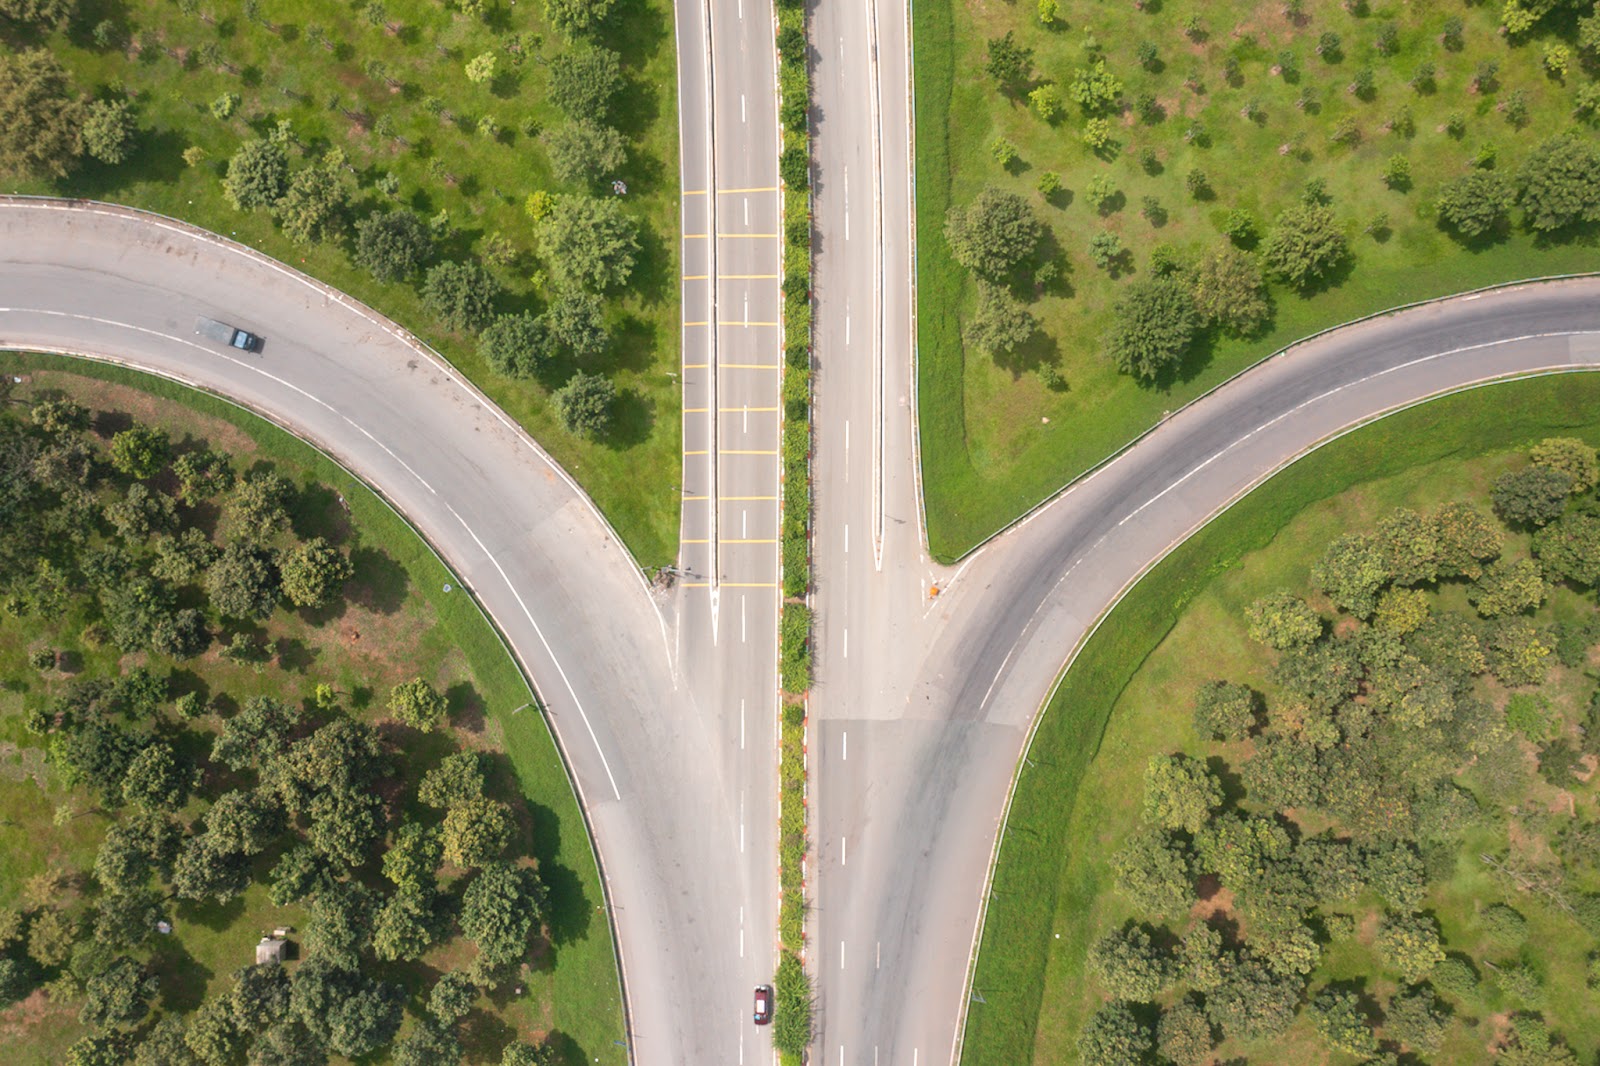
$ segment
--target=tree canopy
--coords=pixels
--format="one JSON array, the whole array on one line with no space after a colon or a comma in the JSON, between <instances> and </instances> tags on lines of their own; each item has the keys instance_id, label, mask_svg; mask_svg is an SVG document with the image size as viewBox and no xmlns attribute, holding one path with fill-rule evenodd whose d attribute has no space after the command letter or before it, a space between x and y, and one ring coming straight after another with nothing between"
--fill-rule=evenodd
<instances>
[{"instance_id":1,"label":"tree canopy","mask_svg":"<svg viewBox=\"0 0 1600 1066\"><path fill-rule=\"evenodd\" d=\"M0 49L0 110L7 118L0 126L0 171L15 177L62 176L73 168L82 149L81 129L85 115L84 104L62 63L45 49L18 51ZM8 0L19 7L33 7L31 0ZM40 0L41 7L50 0Z\"/></svg>"},{"instance_id":2,"label":"tree canopy","mask_svg":"<svg viewBox=\"0 0 1600 1066\"><path fill-rule=\"evenodd\" d=\"M1118 369L1143 381L1150 381L1176 368L1192 343L1198 323L1193 298L1187 287L1177 278L1157 276L1133 282L1114 306L1114 322L1107 341L1110 354Z\"/></svg>"},{"instance_id":3,"label":"tree canopy","mask_svg":"<svg viewBox=\"0 0 1600 1066\"><path fill-rule=\"evenodd\" d=\"M581 196L562 196L537 227L546 256L556 276L564 282L597 291L603 291L624 285L631 275L640 250L637 222L624 212L618 199Z\"/></svg>"},{"instance_id":4,"label":"tree canopy","mask_svg":"<svg viewBox=\"0 0 1600 1066\"><path fill-rule=\"evenodd\" d=\"M985 186L965 208L952 207L946 219L945 236L957 261L983 278L999 280L1024 261L1034 255L1044 232L1043 225L1027 202L1016 194L1003 191L994 186Z\"/></svg>"}]
</instances>

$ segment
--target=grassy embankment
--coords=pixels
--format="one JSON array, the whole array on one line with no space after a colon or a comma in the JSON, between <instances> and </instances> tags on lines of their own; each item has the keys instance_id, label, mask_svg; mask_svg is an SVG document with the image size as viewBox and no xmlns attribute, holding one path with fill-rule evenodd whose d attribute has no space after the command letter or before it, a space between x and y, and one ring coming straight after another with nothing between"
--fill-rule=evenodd
<instances>
[{"instance_id":1,"label":"grassy embankment","mask_svg":"<svg viewBox=\"0 0 1600 1066\"><path fill-rule=\"evenodd\" d=\"M1541 139L1573 125L1574 92L1594 79L1573 51L1568 74L1555 78L1542 63L1546 44L1571 43L1570 27L1544 27L1515 44L1498 32L1499 6L1371 4L1358 16L1333 3L1308 4L1304 21L1292 24L1277 3L1066 5L1053 29L1040 25L1033 2L1002 5L929 0L913 7L916 84L919 406L930 541L937 557L954 558L1152 426L1161 416L1299 337L1396 305L1520 278L1593 270L1600 265L1592 233L1561 241L1540 240L1519 228L1484 246L1464 247L1438 227L1433 202L1437 189L1485 149L1508 174ZM1205 336L1172 382L1147 388L1118 373L1101 351L1112 305L1132 280L1147 275L1151 249L1164 242L1189 262L1223 241L1220 230L1230 210L1247 209L1264 228L1315 179L1322 180L1354 253L1347 272L1308 298L1274 284L1275 315L1260 336L1247 340ZM987 183L1025 196L1043 220L1059 279L1028 295L1042 330L1013 356L994 361L962 347L962 315L975 304L975 285L951 257L942 232L947 209L968 201ZM1147 121L1131 107L1111 120L1119 149L1102 159L1079 140L1083 119L1071 101L1054 125L1041 119L1026 100L1002 96L984 70L988 40L1010 30L1034 53L1034 86L1055 82L1065 98L1074 69L1088 65L1088 37L1097 40L1130 105L1147 93L1158 109ZM1099 232L1115 233L1132 255L1132 268L1115 277L1088 262L1088 240ZM1386 188L1380 172L1394 154L1408 159L1412 178L1407 190ZM1120 192L1106 213L1092 207L1086 186L1102 175ZM1474 92L1469 83L1483 62L1499 63L1492 89ZM1347 117L1362 133L1357 145L1332 144L1329 135ZM1443 23L1452 16L1465 22L1459 49L1441 43ZM1011 141L1019 155L1004 168L990 152L996 137ZM1212 192L1197 199L1185 187L1192 168L1207 175ZM1363 68L1374 72L1370 100L1346 91ZM1390 22L1397 28L1397 52L1378 53L1377 34ZM1336 61L1314 53L1326 31L1342 38ZM1063 189L1047 197L1036 186L1047 170L1059 174ZM1424 92L1408 84L1425 62L1437 71ZM1191 14L1207 27L1203 42L1183 32ZM1409 108L1410 135L1384 127ZM1064 381L1052 389L1035 370L1048 364ZM1158 58L1142 67L1135 49L1153 42ZM1285 51L1295 56L1288 74L1272 72ZM1444 128L1457 111L1465 123L1461 137ZM1204 125L1206 138L1185 139L1193 122ZM1142 213L1146 196L1156 199L1160 214ZM1240 114L1253 101L1261 110L1253 122ZM1309 107L1296 106L1307 88L1317 97Z\"/></svg>"},{"instance_id":2,"label":"grassy embankment","mask_svg":"<svg viewBox=\"0 0 1600 1066\"><path fill-rule=\"evenodd\" d=\"M351 601L337 618L314 625L300 612L279 611L264 632L278 650L280 668L264 671L222 661L214 650L190 666L212 688L241 701L255 694L282 697L286 670L297 688L318 680L332 685L361 720L378 721L390 686L422 673L448 694L454 726L447 734L413 735L407 774L429 766L451 740L489 753L496 793L519 808L518 846L535 856L550 892L549 945L523 979L526 995L483 999L463 1030L470 1053L495 1054L512 1033L560 1033L566 1060L621 1062L622 1017L615 953L587 831L558 751L523 678L495 630L449 570L394 511L333 462L286 433L222 400L131 371L53 357L3 354L0 369L29 378L18 395L58 389L88 407L119 412L168 432L174 441L201 440L234 456L236 468L267 462L302 490L293 516L297 529L334 538L343 527L354 539ZM52 684L46 679L0 693L0 850L0 906L14 906L27 880L46 867L79 870L91 867L106 820L87 808L56 827L53 813L69 796L46 768L42 740L23 729L24 706ZM305 924L303 907L275 908L260 881L227 907L182 904L173 915L179 931L154 963L163 980L160 1001L183 1010L228 986L263 927ZM18 1065L63 1062L66 1048L82 1033L75 1005L28 1002L0 1014L0 1033ZM61 633L20 632L17 618L0 618L0 652L9 676L39 676L23 664L28 648L42 638L76 650L86 670L116 673L116 649L77 649L64 619ZM425 990L438 967L461 961L429 956L400 975L413 993Z\"/></svg>"},{"instance_id":3,"label":"grassy embankment","mask_svg":"<svg viewBox=\"0 0 1600 1066\"><path fill-rule=\"evenodd\" d=\"M1425 508L1456 498L1484 499L1488 483L1516 450L1549 435L1577 436L1600 444L1600 377L1577 374L1501 385L1455 395L1394 415L1333 442L1273 478L1175 550L1128 593L1085 644L1049 702L1019 776L997 868L974 983L986 1002L970 1004L963 1061L968 1066L1071 1061L1077 1029L1098 999L1084 988L1083 958L1087 945L1124 906L1112 893L1107 861L1115 842L1136 819L1141 773L1148 754L1189 734L1189 704L1197 683L1215 676L1248 676L1264 656L1243 634L1242 609L1256 597L1280 587L1299 588L1313 556L1337 533L1364 527L1397 505ZM1477 939L1467 922L1485 873L1466 867L1431 898L1450 948ZM1539 928L1534 942L1552 944L1551 990L1568 980L1574 991L1558 993L1563 1007L1582 992L1584 960L1570 931ZM1600 1044L1594 1012L1563 1010L1562 1031L1580 1052ZM1450 1046L1468 1059L1478 1031L1468 1030ZM1486 1013L1504 1008L1497 999L1482 1004Z\"/></svg>"},{"instance_id":4,"label":"grassy embankment","mask_svg":"<svg viewBox=\"0 0 1600 1066\"><path fill-rule=\"evenodd\" d=\"M548 397L577 367L563 359L527 381L500 377L478 355L474 337L446 329L422 304L413 283L379 283L350 260L348 239L313 245L290 242L265 211L236 212L223 196L221 177L236 147L288 120L307 162L328 148L342 149L355 173L355 216L390 205L409 207L426 220L446 214L438 259L483 254L486 239L498 234L511 244L511 258L491 269L503 287L499 311L537 310L552 292L524 203L532 191L575 192L554 179L540 136L563 121L547 97L548 59L571 46L546 25L540 4L498 5L481 21L432 0L388 0L384 26L369 23L366 5L287 0L262 5L265 16L251 23L231 4L199 4L190 15L168 0L130 0L110 14L116 41L103 47L93 43L86 16L81 29L42 40L91 94L125 91L134 102L141 132L136 154L116 168L87 160L66 180L14 185L15 191L92 197L154 210L230 235L365 301L432 344L541 441L593 496L642 566L669 564L676 555L680 434L677 134L671 5L660 0L621 0L596 42L619 52L626 81L611 118L628 140L626 210L641 223L641 256L626 289L607 301L608 349L583 369L609 374L619 389L612 430L594 442L562 429ZM489 84L472 84L463 67L485 52L496 56L497 75ZM236 113L224 121L212 116L211 103L229 92L242 98ZM186 167L182 153L194 146L205 152L200 164ZM399 182L393 197L376 187L386 176ZM326 43L307 31L320 26Z\"/></svg>"}]
</instances>

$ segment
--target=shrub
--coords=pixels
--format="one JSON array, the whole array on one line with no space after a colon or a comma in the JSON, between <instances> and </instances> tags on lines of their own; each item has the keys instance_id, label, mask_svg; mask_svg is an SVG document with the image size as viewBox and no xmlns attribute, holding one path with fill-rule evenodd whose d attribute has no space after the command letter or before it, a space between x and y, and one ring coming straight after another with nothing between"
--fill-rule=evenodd
<instances>
[{"instance_id":1,"label":"shrub","mask_svg":"<svg viewBox=\"0 0 1600 1066\"><path fill-rule=\"evenodd\" d=\"M1294 286L1305 289L1324 279L1347 258L1348 247L1331 211L1326 207L1315 204L1304 204L1281 213L1263 246L1263 259L1270 270Z\"/></svg>"},{"instance_id":2,"label":"shrub","mask_svg":"<svg viewBox=\"0 0 1600 1066\"><path fill-rule=\"evenodd\" d=\"M1187 351L1196 331L1198 318L1192 294L1182 282L1172 277L1154 277L1135 282L1114 308L1114 323L1108 344L1112 358L1120 371L1148 381L1176 367Z\"/></svg>"},{"instance_id":3,"label":"shrub","mask_svg":"<svg viewBox=\"0 0 1600 1066\"><path fill-rule=\"evenodd\" d=\"M588 373L580 369L552 397L558 416L569 431L581 436L594 437L603 435L610 427L616 392L615 384L604 375Z\"/></svg>"},{"instance_id":4,"label":"shrub","mask_svg":"<svg viewBox=\"0 0 1600 1066\"><path fill-rule=\"evenodd\" d=\"M1022 197L987 185L965 208L952 208L946 220L945 236L957 261L981 277L998 280L1035 253L1043 232L1042 224Z\"/></svg>"},{"instance_id":5,"label":"shrub","mask_svg":"<svg viewBox=\"0 0 1600 1066\"><path fill-rule=\"evenodd\" d=\"M450 328L458 330L477 330L487 323L492 312L493 303L499 292L499 285L478 260L442 262L427 272L422 291L423 303Z\"/></svg>"},{"instance_id":6,"label":"shrub","mask_svg":"<svg viewBox=\"0 0 1600 1066\"><path fill-rule=\"evenodd\" d=\"M1436 204L1441 222L1463 239L1474 239L1503 227L1509 215L1514 199L1514 193L1509 183L1497 174L1485 171L1474 171L1447 182L1441 189Z\"/></svg>"}]
</instances>

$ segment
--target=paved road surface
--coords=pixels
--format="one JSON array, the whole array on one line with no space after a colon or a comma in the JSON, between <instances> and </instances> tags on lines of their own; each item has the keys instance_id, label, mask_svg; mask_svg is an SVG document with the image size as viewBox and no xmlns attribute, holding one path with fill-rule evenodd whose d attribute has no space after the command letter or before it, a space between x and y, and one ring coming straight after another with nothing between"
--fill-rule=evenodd
<instances>
[{"instance_id":1,"label":"paved road surface","mask_svg":"<svg viewBox=\"0 0 1600 1066\"><path fill-rule=\"evenodd\" d=\"M185 227L118 209L68 209L0 199L0 346L95 354L219 392L267 416L325 450L387 497L429 540L493 616L540 692L577 780L606 874L623 956L637 1062L655 1064L736 1062L746 1043L757 1048L748 1019L749 986L771 938L772 844L757 837L740 865L737 804L746 764L728 755L730 725L696 702L678 668L670 604L652 596L627 553L581 491L515 425L460 379L368 312L279 264ZM196 314L216 317L263 335L266 347L258 354L236 353L192 334ZM748 972L739 971L737 914L751 899L769 910L755 915Z\"/></svg>"},{"instance_id":2,"label":"paved road surface","mask_svg":"<svg viewBox=\"0 0 1600 1066\"><path fill-rule=\"evenodd\" d=\"M648 1061L740 1063L770 1060L768 1031L752 1024L752 989L773 979L777 920L777 613L781 599L779 552L782 339L780 283L782 232L773 11L769 0L689 0L675 5L678 38L683 320L683 464L676 646L706 739L698 761L716 763L726 818L704 819L685 809L683 831L699 830L716 841L719 854L706 875L731 877L731 893L702 899L709 908L697 916L707 956L693 978L707 981L706 996L714 1006L683 1024L706 1027L695 1044L704 1054Z\"/></svg>"}]
</instances>

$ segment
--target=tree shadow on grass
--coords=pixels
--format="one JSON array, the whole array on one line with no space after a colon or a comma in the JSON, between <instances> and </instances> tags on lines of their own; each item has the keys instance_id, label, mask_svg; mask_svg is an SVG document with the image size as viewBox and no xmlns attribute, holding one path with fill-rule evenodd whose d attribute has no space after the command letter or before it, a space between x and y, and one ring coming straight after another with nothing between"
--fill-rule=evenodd
<instances>
[{"instance_id":1,"label":"tree shadow on grass","mask_svg":"<svg viewBox=\"0 0 1600 1066\"><path fill-rule=\"evenodd\" d=\"M631 388L619 391L612 405L612 417L610 425L601 440L604 445L615 450L623 450L640 444L649 439L655 419L655 401Z\"/></svg>"},{"instance_id":2,"label":"tree shadow on grass","mask_svg":"<svg viewBox=\"0 0 1600 1066\"><path fill-rule=\"evenodd\" d=\"M642 0L619 0L597 37L599 43L619 53L624 68L640 69L665 46L669 36L670 28L660 9L653 7Z\"/></svg>"},{"instance_id":3,"label":"tree shadow on grass","mask_svg":"<svg viewBox=\"0 0 1600 1066\"><path fill-rule=\"evenodd\" d=\"M613 102L610 119L618 130L631 140L636 139L647 133L661 112L660 94L653 84L641 78L627 77Z\"/></svg>"},{"instance_id":4,"label":"tree shadow on grass","mask_svg":"<svg viewBox=\"0 0 1600 1066\"><path fill-rule=\"evenodd\" d=\"M445 693L447 704L447 718L452 725L473 734L482 734L485 722L485 709L482 697L471 683L463 681L450 686Z\"/></svg>"},{"instance_id":5,"label":"tree shadow on grass","mask_svg":"<svg viewBox=\"0 0 1600 1066\"><path fill-rule=\"evenodd\" d=\"M673 267L673 249L653 226L639 226L640 250L627 288L647 307L659 306L669 292L676 294L678 284Z\"/></svg>"},{"instance_id":6,"label":"tree shadow on grass","mask_svg":"<svg viewBox=\"0 0 1600 1066\"><path fill-rule=\"evenodd\" d=\"M359 547L349 554L354 573L351 582L347 585L349 601L380 614L392 614L400 610L409 592L410 579L404 568L384 551L370 547Z\"/></svg>"},{"instance_id":7,"label":"tree shadow on grass","mask_svg":"<svg viewBox=\"0 0 1600 1066\"><path fill-rule=\"evenodd\" d=\"M159 988L159 1003L167 1011L173 1013L185 1013L196 1010L204 999L208 983L215 973L196 959L176 936L156 934L151 955L152 969L161 977ZM241 937L241 952L250 946L245 943L247 938Z\"/></svg>"},{"instance_id":8,"label":"tree shadow on grass","mask_svg":"<svg viewBox=\"0 0 1600 1066\"><path fill-rule=\"evenodd\" d=\"M1029 338L1010 353L996 353L992 358L997 367L1010 373L1015 382L1027 373L1036 371L1045 364L1060 366L1061 356L1057 339L1042 329L1037 329Z\"/></svg>"},{"instance_id":9,"label":"tree shadow on grass","mask_svg":"<svg viewBox=\"0 0 1600 1066\"><path fill-rule=\"evenodd\" d=\"M650 320L634 314L624 314L616 324L608 349L607 367L611 370L630 370L643 373L651 368L653 361L653 353L657 352L660 339L657 324Z\"/></svg>"},{"instance_id":10,"label":"tree shadow on grass","mask_svg":"<svg viewBox=\"0 0 1600 1066\"><path fill-rule=\"evenodd\" d=\"M504 1047L518 1038L517 1029L495 1014L481 1010L472 1010L460 1023L461 1041L467 1053L467 1061L487 1063L498 1062Z\"/></svg>"},{"instance_id":11,"label":"tree shadow on grass","mask_svg":"<svg viewBox=\"0 0 1600 1066\"><path fill-rule=\"evenodd\" d=\"M553 1030L545 1036L544 1044L552 1051L552 1062L557 1066L585 1066L592 1061L592 1057L571 1035L559 1030Z\"/></svg>"}]
</instances>

